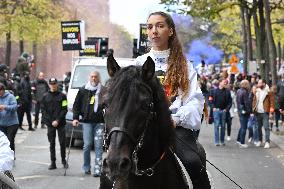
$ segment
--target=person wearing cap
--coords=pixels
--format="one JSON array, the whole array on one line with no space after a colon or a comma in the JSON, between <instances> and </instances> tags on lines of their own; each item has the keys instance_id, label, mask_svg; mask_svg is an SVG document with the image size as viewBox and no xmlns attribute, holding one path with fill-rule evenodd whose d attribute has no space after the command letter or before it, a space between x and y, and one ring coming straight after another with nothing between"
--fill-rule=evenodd
<instances>
[{"instance_id":1,"label":"person wearing cap","mask_svg":"<svg viewBox=\"0 0 284 189\"><path fill-rule=\"evenodd\" d=\"M15 145L14 140L17 132L19 121L18 122L17 111L17 104L16 99L14 95L7 91L5 91L6 86L2 83L0 83L0 131L1 131L6 135L10 142L10 147L15 153Z\"/></svg>"},{"instance_id":2,"label":"person wearing cap","mask_svg":"<svg viewBox=\"0 0 284 189\"><path fill-rule=\"evenodd\" d=\"M50 90L43 96L42 103L42 120L45 125L47 125L47 134L50 145L50 153L51 163L48 169L50 170L55 169L57 168L56 163L56 152L55 148L56 140L55 142L56 136L56 132L57 130L60 146L61 158L64 168L68 168L68 165L65 158L66 158L66 147L65 142L66 138L65 133L65 126L66 122L65 120L65 116L67 112L67 100L66 95L59 91L58 88L58 82L56 78L50 78L49 81L49 86Z\"/></svg>"}]
</instances>

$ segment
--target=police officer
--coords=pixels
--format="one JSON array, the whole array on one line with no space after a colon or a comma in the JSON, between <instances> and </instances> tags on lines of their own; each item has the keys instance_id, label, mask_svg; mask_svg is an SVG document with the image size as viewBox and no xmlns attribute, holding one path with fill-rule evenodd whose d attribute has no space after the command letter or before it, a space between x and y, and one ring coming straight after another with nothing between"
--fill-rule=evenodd
<instances>
[{"instance_id":1,"label":"police officer","mask_svg":"<svg viewBox=\"0 0 284 189\"><path fill-rule=\"evenodd\" d=\"M65 158L66 157L65 134L65 126L66 122L65 120L65 116L67 112L67 102L66 95L58 91L58 82L56 78L52 78L50 79L49 80L49 86L50 90L46 93L45 94L42 100L42 114L43 123L47 125L47 131L48 139L50 143L50 153L51 163L48 169L50 170L58 168L56 166L56 156L55 145L56 131L57 129L59 139L62 163L65 169L69 166L68 165Z\"/></svg>"}]
</instances>

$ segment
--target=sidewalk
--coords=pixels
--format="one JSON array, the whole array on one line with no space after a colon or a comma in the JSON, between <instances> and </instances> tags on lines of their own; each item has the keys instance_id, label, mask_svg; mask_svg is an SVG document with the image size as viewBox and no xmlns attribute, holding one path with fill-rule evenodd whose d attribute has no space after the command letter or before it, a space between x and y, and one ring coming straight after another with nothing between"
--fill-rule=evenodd
<instances>
[{"instance_id":1,"label":"sidewalk","mask_svg":"<svg viewBox=\"0 0 284 189\"><path fill-rule=\"evenodd\" d=\"M284 124L282 125L283 124L279 124L279 128L280 132L276 132L275 129L276 129L274 125L273 130L271 133L270 131L270 138L273 143L274 143L280 148L284 151Z\"/></svg>"}]
</instances>

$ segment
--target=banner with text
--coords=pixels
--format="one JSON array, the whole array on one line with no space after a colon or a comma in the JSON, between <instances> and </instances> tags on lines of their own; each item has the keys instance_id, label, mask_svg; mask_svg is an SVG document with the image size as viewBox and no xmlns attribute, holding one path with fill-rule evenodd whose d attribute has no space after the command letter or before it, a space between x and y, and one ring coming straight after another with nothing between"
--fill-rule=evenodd
<instances>
[{"instance_id":1,"label":"banner with text","mask_svg":"<svg viewBox=\"0 0 284 189\"><path fill-rule=\"evenodd\" d=\"M85 48L85 25L84 21L63 21L65 22L61 22L62 38L63 51L72 50L81 50Z\"/></svg>"},{"instance_id":2,"label":"banner with text","mask_svg":"<svg viewBox=\"0 0 284 189\"><path fill-rule=\"evenodd\" d=\"M85 41L85 47L82 51L81 49L80 52L79 56L93 56L97 57L99 52L99 40L95 39L89 40L91 39L89 39Z\"/></svg>"},{"instance_id":3,"label":"banner with text","mask_svg":"<svg viewBox=\"0 0 284 189\"><path fill-rule=\"evenodd\" d=\"M146 53L147 51L148 46L149 48L149 44L147 32L147 24L140 24L140 29L139 44L139 48L138 50L141 55Z\"/></svg>"}]
</instances>

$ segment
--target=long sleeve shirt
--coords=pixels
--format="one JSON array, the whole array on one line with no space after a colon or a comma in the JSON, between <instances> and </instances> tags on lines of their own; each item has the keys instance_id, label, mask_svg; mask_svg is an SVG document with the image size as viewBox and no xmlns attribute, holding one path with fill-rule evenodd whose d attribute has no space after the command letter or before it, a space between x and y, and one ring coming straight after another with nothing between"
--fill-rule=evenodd
<instances>
[{"instance_id":1,"label":"long sleeve shirt","mask_svg":"<svg viewBox=\"0 0 284 189\"><path fill-rule=\"evenodd\" d=\"M217 108L221 110L224 110L229 111L232 105L232 100L231 96L230 91L224 88L223 89L217 88L213 91L213 99L212 106L213 108Z\"/></svg>"},{"instance_id":2,"label":"long sleeve shirt","mask_svg":"<svg viewBox=\"0 0 284 189\"><path fill-rule=\"evenodd\" d=\"M179 117L179 125L187 129L195 130L199 130L201 125L201 118L204 106L204 97L200 88L197 81L197 73L193 68L192 64L188 62L189 84L189 90L187 96L182 98L183 94L179 88L178 95L174 101L169 108L171 110L176 110L176 116ZM166 72L167 68L167 63L170 51L170 49L163 51L156 51L152 50L148 53L136 58L137 65L143 65L149 55L154 61L155 63L155 72L160 70Z\"/></svg>"}]
</instances>

